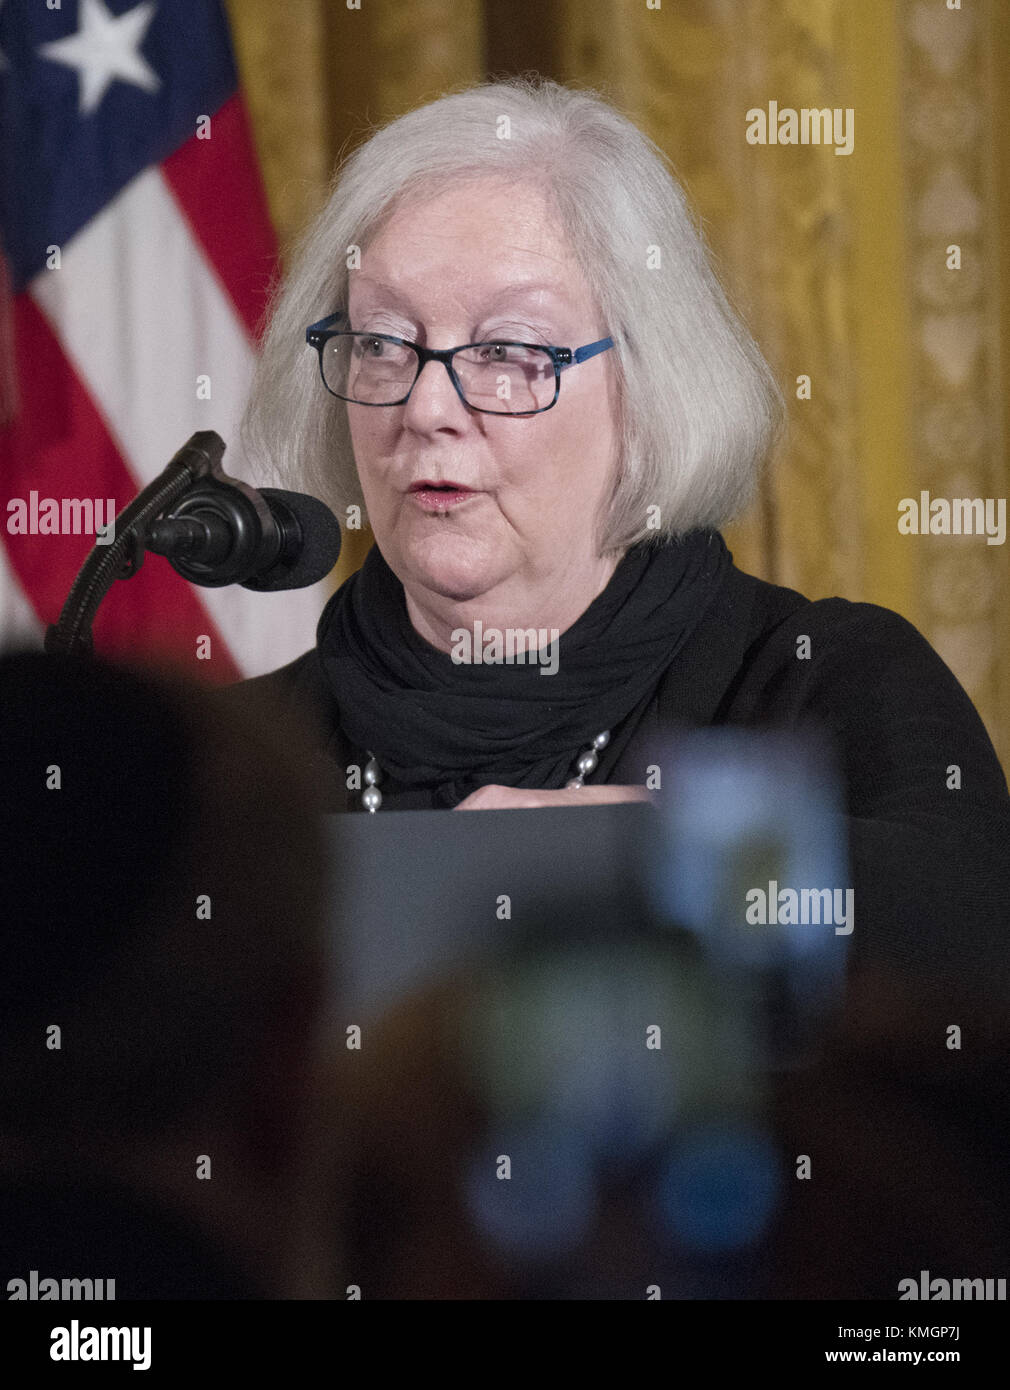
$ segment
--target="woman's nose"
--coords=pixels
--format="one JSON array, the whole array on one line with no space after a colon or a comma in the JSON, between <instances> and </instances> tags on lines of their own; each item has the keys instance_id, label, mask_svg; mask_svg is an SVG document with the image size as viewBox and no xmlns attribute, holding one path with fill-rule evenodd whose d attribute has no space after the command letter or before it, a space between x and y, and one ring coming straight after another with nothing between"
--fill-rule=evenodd
<instances>
[{"instance_id":1,"label":"woman's nose","mask_svg":"<svg viewBox=\"0 0 1010 1390\"><path fill-rule=\"evenodd\" d=\"M460 397L450 376L447 364L430 359L424 365L415 382L405 408L408 420L414 425L454 423L465 420L470 411Z\"/></svg>"}]
</instances>

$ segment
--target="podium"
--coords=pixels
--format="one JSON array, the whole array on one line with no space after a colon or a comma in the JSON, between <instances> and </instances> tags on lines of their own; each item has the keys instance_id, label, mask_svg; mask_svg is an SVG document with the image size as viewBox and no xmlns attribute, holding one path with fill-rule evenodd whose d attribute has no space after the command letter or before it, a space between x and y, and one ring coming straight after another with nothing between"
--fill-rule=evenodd
<instances>
[{"instance_id":1,"label":"podium","mask_svg":"<svg viewBox=\"0 0 1010 1390\"><path fill-rule=\"evenodd\" d=\"M548 934L561 940L607 932L620 936L639 932L652 917L643 883L644 853L662 831L656 809L645 802L581 807L523 810L348 813L326 817L333 855L329 929L331 994L358 1022L377 1015L401 996L463 966L479 964Z\"/></svg>"}]
</instances>

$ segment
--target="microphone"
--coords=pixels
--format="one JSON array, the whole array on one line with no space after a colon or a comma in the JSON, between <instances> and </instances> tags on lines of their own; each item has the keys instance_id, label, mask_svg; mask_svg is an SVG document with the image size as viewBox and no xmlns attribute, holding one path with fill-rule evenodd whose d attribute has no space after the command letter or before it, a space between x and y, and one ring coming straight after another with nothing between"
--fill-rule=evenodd
<instances>
[{"instance_id":1,"label":"microphone","mask_svg":"<svg viewBox=\"0 0 1010 1390\"><path fill-rule=\"evenodd\" d=\"M147 525L144 548L167 558L175 571L191 582L207 587L219 587L235 583L260 593L305 587L323 579L337 562L342 542L339 522L327 506L313 496L270 488L254 489L241 482L221 483L210 477L183 497L170 515Z\"/></svg>"}]
</instances>

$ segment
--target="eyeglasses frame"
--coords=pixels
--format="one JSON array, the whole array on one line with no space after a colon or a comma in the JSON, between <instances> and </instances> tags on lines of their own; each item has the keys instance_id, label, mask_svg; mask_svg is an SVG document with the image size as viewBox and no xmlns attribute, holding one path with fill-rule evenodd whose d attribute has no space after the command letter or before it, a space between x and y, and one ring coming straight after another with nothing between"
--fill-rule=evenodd
<instances>
[{"instance_id":1,"label":"eyeglasses frame","mask_svg":"<svg viewBox=\"0 0 1010 1390\"><path fill-rule=\"evenodd\" d=\"M344 311L338 311L306 327L306 342L317 350L321 380L326 390L337 399L353 404L381 408L401 405L407 402L421 373L428 362L434 360L444 364L454 387L462 402L470 409L503 417L522 418L545 412L554 406L559 398L561 372L615 346L613 338L606 337L576 349L540 344L524 343L499 338L487 339L442 350L430 349L410 340L387 334L335 329L331 326L347 317ZM555 377L554 395L550 403L533 411L515 412L490 410L472 405L466 398L452 364L453 354L466 349L490 344L522 347L546 352L552 360ZM324 375L323 348L335 336L366 336L412 348L418 356L417 373L406 394L399 400L391 402L360 402L341 396L329 387Z\"/></svg>"}]
</instances>

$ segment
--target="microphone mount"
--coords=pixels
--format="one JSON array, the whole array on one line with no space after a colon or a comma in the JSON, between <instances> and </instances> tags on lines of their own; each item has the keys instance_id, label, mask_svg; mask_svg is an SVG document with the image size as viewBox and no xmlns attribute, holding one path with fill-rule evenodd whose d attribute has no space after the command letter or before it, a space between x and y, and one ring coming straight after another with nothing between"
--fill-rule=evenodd
<instances>
[{"instance_id":1,"label":"microphone mount","mask_svg":"<svg viewBox=\"0 0 1010 1390\"><path fill-rule=\"evenodd\" d=\"M152 522L142 543L148 551L167 557L176 571L188 581L212 588L238 583L251 588L268 588L260 577L275 566L294 563L303 540L297 519L270 488L259 492L234 479L224 484L212 475L186 493L172 509L172 516Z\"/></svg>"},{"instance_id":2,"label":"microphone mount","mask_svg":"<svg viewBox=\"0 0 1010 1390\"><path fill-rule=\"evenodd\" d=\"M221 555L225 577L208 579L206 561L190 561L191 574L185 574L185 559L172 559L175 569L206 586L246 581L266 564L284 560L296 538L282 522L275 524L271 508L256 490L224 473L221 463L226 444L215 431L196 431L170 461L166 468L121 511L115 521L115 538L111 544L94 546L75 579L58 621L47 628L44 645L48 655L91 655L93 651L92 623L105 596L115 581L132 578L140 569L146 548L162 554L171 543L173 520L157 521L167 509L181 519L183 546L192 547L213 528L215 547L226 546ZM228 537L226 519L236 520L238 542ZM218 516L223 521L219 531L213 524ZM263 551L272 546L276 556Z\"/></svg>"}]
</instances>

